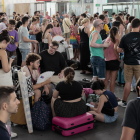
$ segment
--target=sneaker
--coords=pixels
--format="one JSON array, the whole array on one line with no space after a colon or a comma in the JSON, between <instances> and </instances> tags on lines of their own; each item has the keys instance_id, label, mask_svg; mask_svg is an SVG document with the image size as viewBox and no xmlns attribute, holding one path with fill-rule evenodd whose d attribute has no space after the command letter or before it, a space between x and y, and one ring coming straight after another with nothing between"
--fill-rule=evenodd
<instances>
[{"instance_id":1,"label":"sneaker","mask_svg":"<svg viewBox=\"0 0 140 140\"><path fill-rule=\"evenodd\" d=\"M131 92L135 91L134 90L134 89L131 85Z\"/></svg>"},{"instance_id":2,"label":"sneaker","mask_svg":"<svg viewBox=\"0 0 140 140\"><path fill-rule=\"evenodd\" d=\"M11 132L11 138L13 138L17 137L17 133Z\"/></svg>"},{"instance_id":3,"label":"sneaker","mask_svg":"<svg viewBox=\"0 0 140 140\"><path fill-rule=\"evenodd\" d=\"M122 107L126 107L127 105L127 103L125 102L120 101L119 103L118 101L118 105Z\"/></svg>"}]
</instances>

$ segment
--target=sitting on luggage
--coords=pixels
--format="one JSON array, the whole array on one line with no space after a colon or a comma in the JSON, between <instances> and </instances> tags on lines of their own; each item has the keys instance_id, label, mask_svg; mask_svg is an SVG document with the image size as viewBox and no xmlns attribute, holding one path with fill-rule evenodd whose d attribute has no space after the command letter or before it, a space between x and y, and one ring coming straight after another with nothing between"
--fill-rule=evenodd
<instances>
[{"instance_id":1,"label":"sitting on luggage","mask_svg":"<svg viewBox=\"0 0 140 140\"><path fill-rule=\"evenodd\" d=\"M93 107L89 108L92 110L89 112L97 116L94 118L99 121L107 123L111 123L115 121L116 121L116 120L118 116L118 112L117 114L118 108L118 103L115 95L111 92L107 90L105 90L105 85L103 81L97 80L99 81L93 82L91 87L92 89L95 93L95 94L100 95L99 102L97 106L97 108Z\"/></svg>"},{"instance_id":2,"label":"sitting on luggage","mask_svg":"<svg viewBox=\"0 0 140 140\"><path fill-rule=\"evenodd\" d=\"M79 82L75 81L74 80L75 73L73 69L69 67L68 67L64 69L64 77L65 81L59 82L57 85L55 90L53 94L51 105L52 109L53 117L57 116L62 117L73 117L87 113L86 112L86 108L87 108L83 99L81 99L82 95L83 88L82 87Z\"/></svg>"},{"instance_id":3,"label":"sitting on luggage","mask_svg":"<svg viewBox=\"0 0 140 140\"><path fill-rule=\"evenodd\" d=\"M50 88L49 84L51 83L50 79L49 79L44 82L37 84L36 84L38 77L39 79L40 74L38 69L39 69L40 62L41 58L39 55L33 53L29 53L26 58L26 66L23 67L23 72L26 72L26 77L31 76L33 85L33 87L35 94L35 101L36 103L41 96L41 93L47 92L46 93L47 96L49 93Z\"/></svg>"},{"instance_id":4,"label":"sitting on luggage","mask_svg":"<svg viewBox=\"0 0 140 140\"><path fill-rule=\"evenodd\" d=\"M12 114L18 113L17 112L19 102L20 103L16 96L15 92L15 88L14 87L4 86L0 86L0 140L11 140L9 133L6 127L6 123L8 122L9 118L11 115Z\"/></svg>"}]
</instances>

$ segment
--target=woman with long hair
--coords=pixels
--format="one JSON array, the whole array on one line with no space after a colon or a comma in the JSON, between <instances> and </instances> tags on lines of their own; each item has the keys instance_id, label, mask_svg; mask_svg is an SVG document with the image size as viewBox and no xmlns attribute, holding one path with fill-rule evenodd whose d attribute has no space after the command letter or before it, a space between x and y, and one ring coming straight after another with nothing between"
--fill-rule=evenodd
<instances>
[{"instance_id":1,"label":"woman with long hair","mask_svg":"<svg viewBox=\"0 0 140 140\"><path fill-rule=\"evenodd\" d=\"M110 79L109 88L112 93L114 93L115 87L115 83L117 76L119 68L120 63L121 61L119 57L119 53L117 51L117 45L118 47L120 40L119 41L120 36L119 38L119 33L117 27L112 27L110 31L110 35L106 40L106 42L111 42L110 46L109 47L105 49L104 54L105 54L106 68L105 86L105 89L107 89L107 86Z\"/></svg>"},{"instance_id":2,"label":"woman with long hair","mask_svg":"<svg viewBox=\"0 0 140 140\"><path fill-rule=\"evenodd\" d=\"M91 87L95 94L99 95L100 96L98 105L97 106L97 107L92 108L94 107L89 108L91 109L90 113L96 115L95 119L102 122L107 123L111 123L115 121L118 117L118 103L116 99L116 97L112 92L105 89L105 86L103 81L102 80L98 80L98 81L93 82Z\"/></svg>"},{"instance_id":3,"label":"woman with long hair","mask_svg":"<svg viewBox=\"0 0 140 140\"><path fill-rule=\"evenodd\" d=\"M6 86L11 86L13 85L12 78L10 71L11 71L11 66L14 59L11 58L10 57L8 62L8 57L6 51L6 49L10 41L10 39L9 34L7 30L2 30L2 32L0 34L0 87L1 85Z\"/></svg>"},{"instance_id":4,"label":"woman with long hair","mask_svg":"<svg viewBox=\"0 0 140 140\"><path fill-rule=\"evenodd\" d=\"M50 44L52 39L51 34L53 27L53 25L52 24L48 24L44 32L43 33L42 38L43 46L43 50L49 49L48 48Z\"/></svg>"},{"instance_id":5,"label":"woman with long hair","mask_svg":"<svg viewBox=\"0 0 140 140\"><path fill-rule=\"evenodd\" d=\"M44 32L46 28L49 23L49 19L45 19L47 18L43 19L42 27L41 28L42 32Z\"/></svg>"},{"instance_id":6,"label":"woman with long hair","mask_svg":"<svg viewBox=\"0 0 140 140\"><path fill-rule=\"evenodd\" d=\"M36 27L36 26L38 22L38 19L35 17L33 17L32 20L32 24L30 26L30 32L31 30L30 35L30 39L32 40L36 40L36 33L37 35L40 31L41 30ZM31 52L32 53L34 53L35 49L37 54L38 52L38 48L36 44L34 43L32 43Z\"/></svg>"},{"instance_id":7,"label":"woman with long hair","mask_svg":"<svg viewBox=\"0 0 140 140\"><path fill-rule=\"evenodd\" d=\"M63 36L62 35L62 33L60 25L58 20L56 19L53 20L53 26L54 24L52 31L52 37L56 36L57 35Z\"/></svg>"},{"instance_id":8,"label":"woman with long hair","mask_svg":"<svg viewBox=\"0 0 140 140\"><path fill-rule=\"evenodd\" d=\"M122 38L125 34L125 25L123 21L120 16L118 16L114 19L117 19L115 20L120 22L119 30L120 38Z\"/></svg>"},{"instance_id":9,"label":"woman with long hair","mask_svg":"<svg viewBox=\"0 0 140 140\"><path fill-rule=\"evenodd\" d=\"M90 56L89 43L90 29L88 27L89 23L89 19L88 18L84 18L81 22L82 26L79 27L80 39L80 45L79 43L80 51L80 59L81 73L79 74L91 74L90 70L89 72L88 64L90 61Z\"/></svg>"},{"instance_id":10,"label":"woman with long hair","mask_svg":"<svg viewBox=\"0 0 140 140\"><path fill-rule=\"evenodd\" d=\"M57 85L53 94L51 105L53 117L57 116L64 117L73 117L87 113L86 112L86 108L87 108L83 99L81 98L83 94L83 90L82 86L78 82L74 80L75 72L72 68L68 67L64 69L64 78L65 80L57 84ZM58 97L59 95L60 97L60 98Z\"/></svg>"}]
</instances>

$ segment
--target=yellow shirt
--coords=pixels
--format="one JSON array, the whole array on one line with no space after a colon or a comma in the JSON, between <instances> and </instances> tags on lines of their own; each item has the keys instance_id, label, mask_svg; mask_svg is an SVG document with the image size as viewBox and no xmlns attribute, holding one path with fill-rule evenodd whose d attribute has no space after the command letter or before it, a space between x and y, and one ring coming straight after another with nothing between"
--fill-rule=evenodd
<instances>
[{"instance_id":1,"label":"yellow shirt","mask_svg":"<svg viewBox=\"0 0 140 140\"><path fill-rule=\"evenodd\" d=\"M108 25L106 23L104 26L104 31L105 29L106 33L109 31ZM95 27L93 25L92 32L95 30Z\"/></svg>"},{"instance_id":2,"label":"yellow shirt","mask_svg":"<svg viewBox=\"0 0 140 140\"><path fill-rule=\"evenodd\" d=\"M70 22L69 18L65 18L63 21L63 25L64 33L69 33L70 32L71 20Z\"/></svg>"}]
</instances>

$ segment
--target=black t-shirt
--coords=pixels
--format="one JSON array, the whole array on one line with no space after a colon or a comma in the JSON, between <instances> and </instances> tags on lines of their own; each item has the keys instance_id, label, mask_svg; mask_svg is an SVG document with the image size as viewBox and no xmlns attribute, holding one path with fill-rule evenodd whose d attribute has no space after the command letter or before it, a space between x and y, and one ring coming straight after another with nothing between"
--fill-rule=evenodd
<instances>
[{"instance_id":1,"label":"black t-shirt","mask_svg":"<svg viewBox=\"0 0 140 140\"><path fill-rule=\"evenodd\" d=\"M81 97L83 88L82 87L79 82L75 81L72 81L72 85L69 83L65 83L64 81L59 83L58 83L56 87L56 90L59 91L59 96L60 96L62 100L73 100Z\"/></svg>"},{"instance_id":2,"label":"black t-shirt","mask_svg":"<svg viewBox=\"0 0 140 140\"><path fill-rule=\"evenodd\" d=\"M111 28L111 26L110 22L107 24L110 31Z\"/></svg>"},{"instance_id":3,"label":"black t-shirt","mask_svg":"<svg viewBox=\"0 0 140 140\"><path fill-rule=\"evenodd\" d=\"M119 47L123 49L124 51L124 63L127 65L140 65L140 33L138 32L131 32L123 36L120 42Z\"/></svg>"},{"instance_id":4,"label":"black t-shirt","mask_svg":"<svg viewBox=\"0 0 140 140\"><path fill-rule=\"evenodd\" d=\"M53 75L58 75L61 71L62 70L67 66L64 58L61 54L62 53L60 53L56 51L54 55L50 55L48 52L48 50L46 50L40 53L41 58L40 65L41 74L42 73L48 71L53 71L56 73Z\"/></svg>"},{"instance_id":5,"label":"black t-shirt","mask_svg":"<svg viewBox=\"0 0 140 140\"><path fill-rule=\"evenodd\" d=\"M1 120L0 122L0 140L11 140L10 136L9 135L8 131L5 125Z\"/></svg>"},{"instance_id":6,"label":"black t-shirt","mask_svg":"<svg viewBox=\"0 0 140 140\"><path fill-rule=\"evenodd\" d=\"M128 103L125 113L122 125L123 126L131 128L135 130L136 138L136 140L140 140L140 132L139 134L140 128L140 98L138 98L133 100L132 100Z\"/></svg>"}]
</instances>

